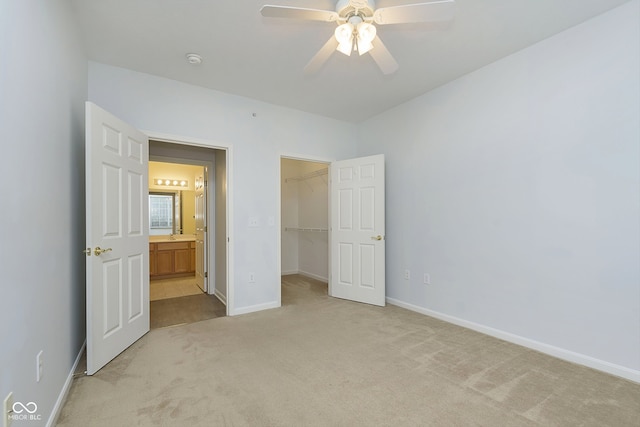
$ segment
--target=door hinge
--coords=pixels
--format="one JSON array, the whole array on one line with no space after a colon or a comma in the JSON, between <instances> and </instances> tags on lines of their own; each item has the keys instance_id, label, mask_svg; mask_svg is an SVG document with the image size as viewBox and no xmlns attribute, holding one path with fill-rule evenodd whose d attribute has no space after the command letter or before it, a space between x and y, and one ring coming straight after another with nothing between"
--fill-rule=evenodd
<instances>
[{"instance_id":1,"label":"door hinge","mask_svg":"<svg viewBox=\"0 0 640 427\"><path fill-rule=\"evenodd\" d=\"M205 225L204 230L205 233L208 232L208 227L206 226Z\"/></svg>"},{"instance_id":2,"label":"door hinge","mask_svg":"<svg viewBox=\"0 0 640 427\"><path fill-rule=\"evenodd\" d=\"M204 274L204 278L208 278L208 272L205 272Z\"/></svg>"}]
</instances>

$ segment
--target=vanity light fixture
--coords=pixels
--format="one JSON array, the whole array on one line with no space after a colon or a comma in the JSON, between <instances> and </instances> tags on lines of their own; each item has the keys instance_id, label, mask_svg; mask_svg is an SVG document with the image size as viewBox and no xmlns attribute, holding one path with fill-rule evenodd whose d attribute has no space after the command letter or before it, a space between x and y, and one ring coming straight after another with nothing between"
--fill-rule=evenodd
<instances>
[{"instance_id":1,"label":"vanity light fixture","mask_svg":"<svg viewBox=\"0 0 640 427\"><path fill-rule=\"evenodd\" d=\"M156 185L167 186L182 187L186 187L188 186L188 182L187 180L165 179L167 178L157 178L153 180Z\"/></svg>"}]
</instances>

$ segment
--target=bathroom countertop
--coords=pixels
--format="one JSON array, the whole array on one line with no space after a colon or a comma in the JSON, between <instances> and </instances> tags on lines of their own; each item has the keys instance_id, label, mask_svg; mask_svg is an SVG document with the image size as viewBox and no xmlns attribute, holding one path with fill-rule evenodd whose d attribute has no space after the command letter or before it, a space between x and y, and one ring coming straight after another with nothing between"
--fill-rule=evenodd
<instances>
[{"instance_id":1,"label":"bathroom countertop","mask_svg":"<svg viewBox=\"0 0 640 427\"><path fill-rule=\"evenodd\" d=\"M159 243L182 242L192 242L196 240L194 235L179 235L172 238L168 236L149 236L149 243Z\"/></svg>"}]
</instances>

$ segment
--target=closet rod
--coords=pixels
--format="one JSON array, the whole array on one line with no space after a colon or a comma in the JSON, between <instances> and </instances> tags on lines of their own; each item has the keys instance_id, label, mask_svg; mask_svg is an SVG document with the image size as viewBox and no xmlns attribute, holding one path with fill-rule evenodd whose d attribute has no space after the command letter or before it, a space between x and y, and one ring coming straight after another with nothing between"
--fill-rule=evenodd
<instances>
[{"instance_id":1,"label":"closet rod","mask_svg":"<svg viewBox=\"0 0 640 427\"><path fill-rule=\"evenodd\" d=\"M300 181L328 174L328 168L324 168L303 175L287 178L286 177L285 182L294 181Z\"/></svg>"},{"instance_id":2,"label":"closet rod","mask_svg":"<svg viewBox=\"0 0 640 427\"><path fill-rule=\"evenodd\" d=\"M289 227L285 227L285 231L294 231L313 232L328 232L328 229L322 228L307 228Z\"/></svg>"}]
</instances>

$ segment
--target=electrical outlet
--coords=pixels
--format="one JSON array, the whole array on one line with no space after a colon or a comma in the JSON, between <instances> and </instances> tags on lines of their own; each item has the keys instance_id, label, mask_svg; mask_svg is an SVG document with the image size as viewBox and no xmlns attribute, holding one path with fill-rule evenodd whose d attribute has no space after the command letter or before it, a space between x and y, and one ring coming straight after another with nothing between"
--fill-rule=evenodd
<instances>
[{"instance_id":1,"label":"electrical outlet","mask_svg":"<svg viewBox=\"0 0 640 427\"><path fill-rule=\"evenodd\" d=\"M37 354L36 359L36 382L40 382L41 379L43 374L43 350L42 350Z\"/></svg>"},{"instance_id":2,"label":"electrical outlet","mask_svg":"<svg viewBox=\"0 0 640 427\"><path fill-rule=\"evenodd\" d=\"M431 285L431 283L430 274L426 273L424 273L423 283L427 285Z\"/></svg>"},{"instance_id":3,"label":"electrical outlet","mask_svg":"<svg viewBox=\"0 0 640 427\"><path fill-rule=\"evenodd\" d=\"M407 270L404 270L404 279L406 280L410 280L410 272L407 268Z\"/></svg>"},{"instance_id":4,"label":"electrical outlet","mask_svg":"<svg viewBox=\"0 0 640 427\"><path fill-rule=\"evenodd\" d=\"M13 408L12 410L13 404L13 399L12 392L10 392L4 400L3 407L3 411L2 415L3 419L3 427L9 427L11 424L12 420L9 416L11 412L12 414Z\"/></svg>"},{"instance_id":5,"label":"electrical outlet","mask_svg":"<svg viewBox=\"0 0 640 427\"><path fill-rule=\"evenodd\" d=\"M248 278L249 276L248 281L250 283L255 283L255 274L253 273L249 273Z\"/></svg>"}]
</instances>

